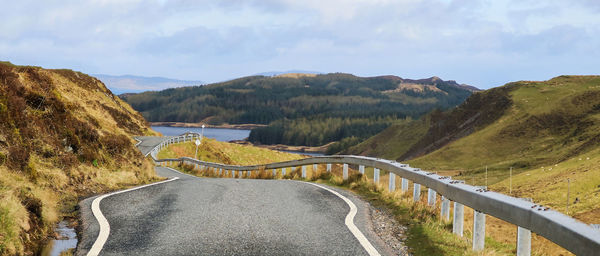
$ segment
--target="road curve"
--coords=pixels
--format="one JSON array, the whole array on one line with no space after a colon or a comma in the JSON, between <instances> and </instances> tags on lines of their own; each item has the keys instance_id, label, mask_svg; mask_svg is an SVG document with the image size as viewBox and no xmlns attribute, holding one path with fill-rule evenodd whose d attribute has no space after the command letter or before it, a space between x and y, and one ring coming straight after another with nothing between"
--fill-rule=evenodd
<instances>
[{"instance_id":1,"label":"road curve","mask_svg":"<svg viewBox=\"0 0 600 256\"><path fill-rule=\"evenodd\" d=\"M157 167L156 172L163 177L179 177L178 180L104 198L100 204L100 209L110 224L110 234L99 255L368 255L366 250L344 223L350 209L342 199L328 191L308 183L286 180L264 180L209 178L199 178L177 172L167 168ZM354 222L378 252L384 255L389 254L389 250L373 232L368 214L367 204L346 191L333 189L351 200L358 208ZM82 204L83 232L77 254L85 255L97 237L98 229L96 221L89 212L89 202Z\"/></svg>"}]
</instances>

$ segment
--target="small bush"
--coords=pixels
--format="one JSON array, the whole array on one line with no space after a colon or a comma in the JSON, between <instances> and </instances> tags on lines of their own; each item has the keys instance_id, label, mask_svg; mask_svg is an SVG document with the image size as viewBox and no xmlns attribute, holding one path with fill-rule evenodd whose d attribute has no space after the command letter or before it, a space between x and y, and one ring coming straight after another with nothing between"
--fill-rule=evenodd
<instances>
[{"instance_id":1,"label":"small bush","mask_svg":"<svg viewBox=\"0 0 600 256\"><path fill-rule=\"evenodd\" d=\"M332 173L330 172L324 171L320 171L314 174L313 175L310 180L312 181L321 180L330 180L332 176Z\"/></svg>"},{"instance_id":2,"label":"small bush","mask_svg":"<svg viewBox=\"0 0 600 256\"><path fill-rule=\"evenodd\" d=\"M67 170L79 164L79 162L76 156L70 153L65 153L58 158L59 162L58 164L63 168L61 169L67 169Z\"/></svg>"},{"instance_id":3,"label":"small bush","mask_svg":"<svg viewBox=\"0 0 600 256\"><path fill-rule=\"evenodd\" d=\"M188 173L192 173L192 174L196 173L195 168L195 166L191 164L180 164L179 166L184 172Z\"/></svg>"},{"instance_id":4,"label":"small bush","mask_svg":"<svg viewBox=\"0 0 600 256\"><path fill-rule=\"evenodd\" d=\"M5 163L7 159L6 155L4 155L4 154L0 152L0 166L4 164Z\"/></svg>"},{"instance_id":5,"label":"small bush","mask_svg":"<svg viewBox=\"0 0 600 256\"><path fill-rule=\"evenodd\" d=\"M128 151L128 150L131 145L131 143L128 137L124 135L120 135L108 134L101 138L101 143L106 151L108 153L112 155L122 154Z\"/></svg>"},{"instance_id":6,"label":"small bush","mask_svg":"<svg viewBox=\"0 0 600 256\"><path fill-rule=\"evenodd\" d=\"M42 217L42 201L38 198L35 197L29 190L23 189L20 192L19 199L20 197L21 202L25 207L31 214L39 219Z\"/></svg>"},{"instance_id":7,"label":"small bush","mask_svg":"<svg viewBox=\"0 0 600 256\"><path fill-rule=\"evenodd\" d=\"M34 162L29 161L27 165L24 167L24 171L28 174L31 180L36 181L39 177L38 172L33 163Z\"/></svg>"},{"instance_id":8,"label":"small bush","mask_svg":"<svg viewBox=\"0 0 600 256\"><path fill-rule=\"evenodd\" d=\"M26 148L21 146L10 146L8 149L9 153L8 160L8 166L13 169L23 171L29 162L30 154L29 149Z\"/></svg>"},{"instance_id":9,"label":"small bush","mask_svg":"<svg viewBox=\"0 0 600 256\"><path fill-rule=\"evenodd\" d=\"M256 173L251 177L258 179L273 179L273 177L272 172L268 171L264 169L261 169L261 170L253 172L254 173Z\"/></svg>"}]
</instances>

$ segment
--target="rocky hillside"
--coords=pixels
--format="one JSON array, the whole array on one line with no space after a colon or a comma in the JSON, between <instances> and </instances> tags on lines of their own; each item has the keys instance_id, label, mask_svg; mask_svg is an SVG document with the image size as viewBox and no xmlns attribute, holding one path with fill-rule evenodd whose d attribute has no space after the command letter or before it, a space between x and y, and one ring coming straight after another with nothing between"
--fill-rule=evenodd
<instances>
[{"instance_id":1,"label":"rocky hillside","mask_svg":"<svg viewBox=\"0 0 600 256\"><path fill-rule=\"evenodd\" d=\"M115 189L134 184L144 183L153 179L153 168L135 148L132 136L154 134L142 116L113 94L98 80L87 75L69 70L50 70L37 67L16 66L3 61L0 65L0 254L13 255L37 253L39 244L45 240L57 221L74 214L77 201L80 197Z\"/></svg>"}]
</instances>

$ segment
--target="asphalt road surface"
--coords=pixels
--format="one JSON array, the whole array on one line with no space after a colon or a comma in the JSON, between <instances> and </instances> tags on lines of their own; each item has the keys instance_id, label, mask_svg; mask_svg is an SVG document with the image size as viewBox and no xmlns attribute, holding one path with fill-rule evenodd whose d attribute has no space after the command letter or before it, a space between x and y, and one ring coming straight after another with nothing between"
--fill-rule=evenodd
<instances>
[{"instance_id":1,"label":"asphalt road surface","mask_svg":"<svg viewBox=\"0 0 600 256\"><path fill-rule=\"evenodd\" d=\"M350 208L341 198L326 190L304 182L288 180L264 180L217 178L200 178L180 173L168 168L156 167L157 174L164 177L180 177L177 180L107 197L100 202L100 209L110 225L110 233L99 255L369 255L344 223ZM351 200L359 209L353 221L379 253L385 255L390 253L389 248L374 234L366 203L346 191L333 189ZM77 254L85 256L98 236L99 225L89 209L93 198L81 202L82 228Z\"/></svg>"},{"instance_id":2,"label":"asphalt road surface","mask_svg":"<svg viewBox=\"0 0 600 256\"><path fill-rule=\"evenodd\" d=\"M150 136L139 136L134 138L141 141L137 145L138 149L142 152L143 156L149 153L155 146L159 144L163 141L173 137L173 136L158 137Z\"/></svg>"}]
</instances>

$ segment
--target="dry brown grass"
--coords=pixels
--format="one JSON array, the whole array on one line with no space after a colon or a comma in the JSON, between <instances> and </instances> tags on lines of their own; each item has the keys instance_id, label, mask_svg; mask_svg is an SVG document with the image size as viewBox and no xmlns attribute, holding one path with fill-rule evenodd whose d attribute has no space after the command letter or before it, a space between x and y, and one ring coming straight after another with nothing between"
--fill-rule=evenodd
<instances>
[{"instance_id":1,"label":"dry brown grass","mask_svg":"<svg viewBox=\"0 0 600 256\"><path fill-rule=\"evenodd\" d=\"M32 254L51 231L56 222L66 216L73 216L78 197L105 192L155 180L152 163L146 161L135 147L131 136L155 134L140 115L114 95L100 81L86 75L68 70L47 70L35 67L23 67L0 64L0 255L15 255Z\"/></svg>"}]
</instances>

